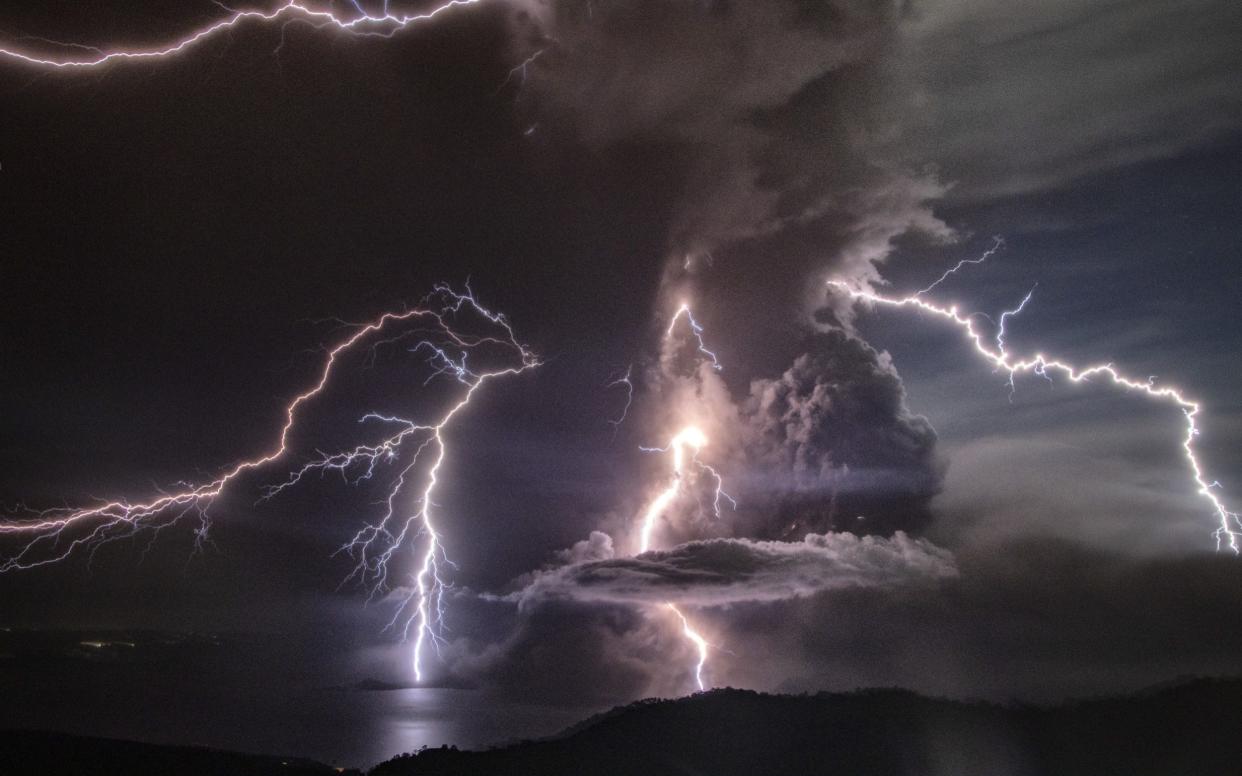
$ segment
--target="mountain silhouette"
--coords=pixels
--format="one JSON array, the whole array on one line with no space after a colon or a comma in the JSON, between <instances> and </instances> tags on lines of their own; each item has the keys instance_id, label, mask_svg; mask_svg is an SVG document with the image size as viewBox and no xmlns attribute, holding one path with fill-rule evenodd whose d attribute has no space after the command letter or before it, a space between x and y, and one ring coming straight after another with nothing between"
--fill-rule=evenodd
<instances>
[{"instance_id":1,"label":"mountain silhouette","mask_svg":"<svg viewBox=\"0 0 1242 776\"><path fill-rule=\"evenodd\" d=\"M786 697L732 689L716 690L677 700L648 700L598 715L554 738L525 742L485 751L429 749L395 758L372 769L372 776L601 776L678 775L742 776L830 774L838 776L1231 776L1242 774L1242 680L1194 680L1125 697L1083 700L1048 708L926 698L905 690L874 690Z\"/></svg>"},{"instance_id":2,"label":"mountain silhouette","mask_svg":"<svg viewBox=\"0 0 1242 776\"><path fill-rule=\"evenodd\" d=\"M838 776L1239 776L1242 766L1242 679L1195 679L1162 685L1133 695L1076 701L1047 707L927 698L906 690L888 689L792 696L723 688L675 700L645 700L596 715L553 737L478 751L434 747L394 758L371 769L370 776L810 776L817 773ZM306 759L242 754L188 746L167 746L36 731L0 731L0 776L148 776L325 776L348 772Z\"/></svg>"},{"instance_id":3,"label":"mountain silhouette","mask_svg":"<svg viewBox=\"0 0 1242 776\"><path fill-rule=\"evenodd\" d=\"M235 753L196 746L169 746L38 731L9 730L0 732L0 776L338 776L344 775L362 776L357 770L341 770L308 759Z\"/></svg>"}]
</instances>

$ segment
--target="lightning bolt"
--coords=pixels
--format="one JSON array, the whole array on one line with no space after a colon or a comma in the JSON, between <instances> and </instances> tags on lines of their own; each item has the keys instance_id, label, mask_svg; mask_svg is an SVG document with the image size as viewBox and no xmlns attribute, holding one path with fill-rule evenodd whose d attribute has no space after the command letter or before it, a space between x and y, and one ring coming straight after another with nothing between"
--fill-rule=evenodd
<instances>
[{"instance_id":1,"label":"lightning bolt","mask_svg":"<svg viewBox=\"0 0 1242 776\"><path fill-rule=\"evenodd\" d=\"M1033 287L1021 301L1018 306L1011 310L1003 311L996 323L997 328L995 340L997 352L1006 353L1004 342L1006 324L1008 319L1016 316L1022 312L1033 297L1034 289ZM1009 393L1009 401L1012 403L1016 391L1015 372L1010 372L1008 377ZM1044 370L1040 369L1035 372L1051 382L1049 377Z\"/></svg>"},{"instance_id":2,"label":"lightning bolt","mask_svg":"<svg viewBox=\"0 0 1242 776\"><path fill-rule=\"evenodd\" d=\"M351 12L347 15L327 7L318 8L299 0L289 0L268 11L255 9L235 10L225 7L229 15L179 38L147 48L105 50L78 44L70 44L46 41L66 48L90 52L92 56L72 56L56 57L33 53L9 46L0 46L0 57L30 65L62 69L101 67L111 62L170 58L193 48L199 44L247 22L264 23L280 22L284 24L301 21L317 28L333 28L357 35L388 38L405 29L425 23L457 8L479 4L485 0L449 0L426 11L417 13L397 12L390 10L388 0L384 0L380 14L368 12L355 0L350 1ZM524 69L529 60L520 67Z\"/></svg>"},{"instance_id":3,"label":"lightning bolt","mask_svg":"<svg viewBox=\"0 0 1242 776\"><path fill-rule=\"evenodd\" d=\"M1182 411L1186 419L1185 434L1181 444L1185 459L1198 493L1207 501L1220 523L1213 533L1218 551L1225 544L1238 554L1242 520L1237 512L1230 511L1215 491L1220 483L1207 481L1193 444L1200 433L1197 421L1201 411L1201 403L1187 397L1181 389L1173 386L1156 386L1153 378L1139 380L1127 375L1108 363L1077 366L1066 361L1036 353L1033 357L1019 358L1008 350L1004 341L1004 323L1007 318L1017 315L1031 298L1030 293L1017 308L1002 315L995 339L990 342L976 326L973 315L962 315L957 305L944 306L922 299L925 290L906 297L891 297L851 287L842 281L832 280L827 284L846 293L853 300L897 308L912 308L947 320L959 329L971 343L978 355L1008 376L1011 389L1018 374L1029 373L1051 379L1050 373L1057 373L1073 383L1088 382L1094 377L1102 377L1121 389L1172 404Z\"/></svg>"},{"instance_id":4,"label":"lightning bolt","mask_svg":"<svg viewBox=\"0 0 1242 776\"><path fill-rule=\"evenodd\" d=\"M696 454L706 443L706 438L698 428L692 426L684 429L674 436L668 445L662 448L640 447L645 452L673 452L673 479L669 485L649 506L644 515L640 530L640 541L639 554L646 553L650 548L651 535L656 522L680 491L685 481L684 477L685 447L692 447Z\"/></svg>"},{"instance_id":5,"label":"lightning bolt","mask_svg":"<svg viewBox=\"0 0 1242 776\"><path fill-rule=\"evenodd\" d=\"M273 498L313 473L337 472L353 483L371 479L381 463L398 463L401 467L388 491L384 515L361 530L339 550L357 559L357 565L341 584L356 578L369 586L372 598L389 590L390 561L406 548L417 556L411 587L398 606L389 627L400 627L404 639L414 634L413 662L417 680L423 677L421 658L426 641L436 642L444 611L441 563L448 563L437 528L434 497L447 451L445 435L451 421L465 409L479 389L492 379L519 374L537 366L539 360L519 342L505 317L482 306L468 288L461 294L446 286L437 286L421 307L400 312L390 312L356 328L351 335L329 348L317 381L287 404L277 441L267 453L241 461L216 479L139 503L116 499L94 507L46 510L33 519L0 521L0 537L18 537L18 551L0 561L0 573L35 568L64 560L86 546L93 553L103 544L151 529L153 542L159 532L190 514L199 518L195 534L196 550L208 537L211 504L238 476L276 462L289 452L289 438L302 407L324 392L342 359L379 335L404 323L418 325L369 345L373 349L417 336L422 338L408 350L425 356L433 371L428 381L445 374L465 386L464 395L431 423L419 423L399 417L369 413L360 422L390 427L395 430L379 441L321 456L290 472L284 482L264 489L261 500ZM430 447L434 455L413 512L404 512L399 504L421 455ZM458 330L456 323L466 313L487 324L495 334L471 334ZM471 353L490 358L503 352L512 364L479 370L467 362ZM419 536L427 537L420 552L413 546Z\"/></svg>"},{"instance_id":6,"label":"lightning bolt","mask_svg":"<svg viewBox=\"0 0 1242 776\"><path fill-rule=\"evenodd\" d=\"M682 303L671 320L665 335L666 339L672 336L678 320L684 315L686 318L697 343L698 351L710 360L714 369L718 371L724 369L715 353L706 347L703 335L703 328L695 319L687 303Z\"/></svg>"},{"instance_id":7,"label":"lightning bolt","mask_svg":"<svg viewBox=\"0 0 1242 776\"><path fill-rule=\"evenodd\" d=\"M720 517L720 499L726 499L736 508L736 501L724 491L722 478L714 468L698 459L698 453L707 443L707 439L701 430L694 426L688 426L677 433L667 446L661 448L639 447L644 453L672 452L673 466L673 478L669 485L649 506L644 515L640 530L640 554L649 550L656 522L676 496L681 492L687 480L686 474L687 448L692 451L689 459L699 470L707 473L715 482L713 504L713 512L716 517Z\"/></svg>"},{"instance_id":8,"label":"lightning bolt","mask_svg":"<svg viewBox=\"0 0 1242 776\"><path fill-rule=\"evenodd\" d=\"M708 443L706 435L696 425L682 427L664 447L639 447L645 453L671 453L672 469L670 482L649 505L643 514L639 535L639 555L651 550L652 537L657 521L677 496L683 492L688 480L688 464L693 464L696 470L710 477L714 483L713 514L719 519L721 498L726 499L736 508L736 501L724 491L722 478L715 468L699 460L698 454ZM675 613L681 624L683 636L696 648L698 656L695 672L696 684L700 691L706 689L703 677L710 645L692 626L682 611L673 602L665 602L664 606ZM675 313L665 333L666 342L673 334L678 320L685 316L696 341L698 351L708 359L717 371L722 368L715 353L707 348L703 336L703 328L694 318L688 305L683 303Z\"/></svg>"},{"instance_id":9,"label":"lightning bolt","mask_svg":"<svg viewBox=\"0 0 1242 776\"><path fill-rule=\"evenodd\" d=\"M695 675L698 688L701 692L706 689L703 678L703 672L708 656L709 643L693 629L689 622L682 612L673 603L666 603L667 608L674 612L681 622L684 636L697 647L698 655L698 661L696 665Z\"/></svg>"},{"instance_id":10,"label":"lightning bolt","mask_svg":"<svg viewBox=\"0 0 1242 776\"><path fill-rule=\"evenodd\" d=\"M646 452L672 452L673 468L672 481L650 504L644 514L640 529L640 539L639 554L649 552L652 533L657 520L681 491L686 481L686 448L693 450L691 460L710 473L716 480L716 513L719 517L719 500L722 493L720 477L713 468L696 460L698 451L707 444L707 439L701 430L694 426L688 426L677 433L665 448L639 448ZM695 672L696 682L700 691L705 689L703 672L708 656L708 642L693 629L685 615L671 602L665 602L665 606L674 612L680 620L685 638L693 644L699 656Z\"/></svg>"},{"instance_id":11,"label":"lightning bolt","mask_svg":"<svg viewBox=\"0 0 1242 776\"><path fill-rule=\"evenodd\" d=\"M993 236L993 245L977 258L961 260L954 266L946 271L935 281L915 294L914 296L920 296L931 291L951 276L968 266L982 264L986 261L1003 247L1004 241L1001 236Z\"/></svg>"},{"instance_id":12,"label":"lightning bolt","mask_svg":"<svg viewBox=\"0 0 1242 776\"><path fill-rule=\"evenodd\" d=\"M525 85L527 79L529 67L543 54L545 53L546 49L539 49L520 63L509 70L505 78L497 88L493 95L494 96L500 93L516 77L520 78L519 85Z\"/></svg>"},{"instance_id":13,"label":"lightning bolt","mask_svg":"<svg viewBox=\"0 0 1242 776\"><path fill-rule=\"evenodd\" d=\"M625 420L632 405L634 392L634 386L632 380L632 363L626 369L622 376L607 383L604 387L608 389L620 386L624 386L626 390L627 396L625 404L620 414L614 419L608 421L614 428L614 439L616 432Z\"/></svg>"}]
</instances>

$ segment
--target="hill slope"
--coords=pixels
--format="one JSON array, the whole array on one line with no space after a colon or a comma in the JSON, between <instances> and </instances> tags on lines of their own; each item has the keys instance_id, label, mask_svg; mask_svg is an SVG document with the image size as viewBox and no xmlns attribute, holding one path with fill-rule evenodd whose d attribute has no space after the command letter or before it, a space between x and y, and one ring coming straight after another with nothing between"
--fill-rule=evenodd
<instances>
[{"instance_id":1,"label":"hill slope","mask_svg":"<svg viewBox=\"0 0 1242 776\"><path fill-rule=\"evenodd\" d=\"M560 776L616 776L702 774L713 776L830 773L836 776L1103 776L1209 776L1242 774L1242 680L1198 680L1129 697L1083 701L1052 708L1016 707L931 699L897 689L807 696L776 696L738 690L719 690L673 701L645 701L593 718L558 737L481 752L433 749L394 759L374 768L372 776Z\"/></svg>"},{"instance_id":2,"label":"hill slope","mask_svg":"<svg viewBox=\"0 0 1242 776\"><path fill-rule=\"evenodd\" d=\"M303 759L245 754L186 746L166 746L119 740L103 739L48 732L12 730L0 732L0 776L152 776L166 774L172 776L336 776L337 770L321 763Z\"/></svg>"}]
</instances>

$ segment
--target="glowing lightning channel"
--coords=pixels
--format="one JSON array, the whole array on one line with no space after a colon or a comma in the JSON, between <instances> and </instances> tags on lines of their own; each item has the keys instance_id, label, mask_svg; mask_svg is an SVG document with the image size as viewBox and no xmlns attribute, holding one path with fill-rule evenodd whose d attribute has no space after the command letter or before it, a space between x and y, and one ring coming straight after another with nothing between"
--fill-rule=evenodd
<instances>
[{"instance_id":1,"label":"glowing lightning channel","mask_svg":"<svg viewBox=\"0 0 1242 776\"><path fill-rule=\"evenodd\" d=\"M611 388L620 386L624 386L626 390L627 396L625 404L620 414L614 419L607 420L613 426L614 432L614 438L616 432L625 420L632 405L634 393L634 387L632 379L632 363L626 369L622 376L607 383L604 388Z\"/></svg>"},{"instance_id":2,"label":"glowing lightning channel","mask_svg":"<svg viewBox=\"0 0 1242 776\"><path fill-rule=\"evenodd\" d=\"M683 427L663 448L639 447L644 452L672 453L672 477L667 487L653 500L644 513L640 529L639 555L650 551L653 531L660 517L687 484L687 464L691 463L714 480L713 512L719 519L721 498L727 499L736 509L736 501L724 491L722 478L716 470L698 459L698 454L708 441L706 435L695 425ZM683 636L696 648L698 656L695 672L696 684L700 691L706 689L703 677L710 645L691 625L688 619L673 602L665 602L665 606L676 614L681 623ZM709 359L716 371L722 368L714 352L707 348L703 338L703 329L694 318L687 304L683 303L675 313L665 333L666 339L672 336L678 319L685 314L698 345L698 351ZM628 384L629 371L625 378Z\"/></svg>"},{"instance_id":3,"label":"glowing lightning channel","mask_svg":"<svg viewBox=\"0 0 1242 776\"><path fill-rule=\"evenodd\" d=\"M1219 526L1213 533L1218 551L1225 542L1235 553L1239 553L1239 536L1242 531L1242 519L1237 512L1230 511L1214 491L1220 484L1207 481L1194 449L1194 440L1200 433L1196 419L1202 409L1200 403L1188 398L1176 386L1155 387L1154 378L1142 381L1131 378L1107 363L1080 367L1039 353L1021 360L1009 352L1004 344L1003 329L997 333L994 348L975 326L973 316L960 314L957 304L944 307L924 300L919 293L904 297L891 297L853 288L842 281L828 281L829 286L839 289L854 299L894 307L912 307L948 320L958 327L972 343L976 352L998 370L1008 373L1011 386L1015 375L1027 372L1047 378L1050 371L1059 373L1074 383L1086 382L1095 376L1103 376L1122 389L1141 393L1151 398L1174 403L1186 417L1186 432L1182 445L1187 463L1199 493L1209 502L1219 521ZM1025 304L1025 299L1022 305L1002 316L1002 323L1007 316L1016 315Z\"/></svg>"},{"instance_id":4,"label":"glowing lightning channel","mask_svg":"<svg viewBox=\"0 0 1242 776\"><path fill-rule=\"evenodd\" d=\"M728 500L736 509L736 500L723 490L723 481L716 469L698 459L698 453L707 443L707 439L701 430L693 426L688 426L675 435L668 445L662 448L640 447L643 452L673 452L673 478L668 487L653 501L644 514L640 532L640 553L646 553L650 548L651 535L657 520L676 496L681 492L686 480L687 447L692 451L689 460L700 470L712 477L715 483L713 503L713 512L717 519L720 515L720 499Z\"/></svg>"},{"instance_id":5,"label":"glowing lightning channel","mask_svg":"<svg viewBox=\"0 0 1242 776\"><path fill-rule=\"evenodd\" d=\"M285 456L299 408L324 391L340 358L391 325L417 321L420 327L372 344L372 349L416 334L426 337L408 350L427 354L434 376L449 375L467 387L464 396L432 423L421 424L402 418L369 413L360 422L386 424L397 429L381 441L322 456L291 472L283 483L265 488L261 500L273 498L313 473L338 472L349 481L370 480L379 464L398 460L407 445L415 451L397 474L386 499L386 511L378 521L367 525L339 550L353 556L359 563L341 584L356 578L370 587L372 598L388 590L389 563L413 534L427 536L413 579L413 586L395 612L390 627L401 621L403 638L415 630L413 660L417 679L422 680L421 656L425 641L438 639L437 630L443 614L444 581L438 564L447 561L433 517L434 497L446 451L445 433L451 421L468 405L477 391L490 379L519 374L538 365L538 359L517 340L506 318L481 306L467 286L465 294L440 285L425 302L436 301L436 305L381 315L329 349L317 381L287 404L278 440L270 452L239 462L217 479L138 504L119 499L91 508L50 510L36 514L36 519L0 521L0 536L29 537L16 553L0 561L0 573L34 568L64 560L80 548L90 547L92 553L102 544L150 529L155 534L189 514L197 515L196 547L205 540L210 523L208 508L230 483L245 472L258 469ZM436 452L415 511L401 518L398 503L411 473L428 446ZM479 372L467 365L467 356L483 347L499 348L517 357L513 365ZM497 327L497 335L466 335L453 327L457 315L465 310ZM425 338L435 335L443 344ZM86 534L70 536L79 529Z\"/></svg>"},{"instance_id":6,"label":"glowing lightning channel","mask_svg":"<svg viewBox=\"0 0 1242 776\"><path fill-rule=\"evenodd\" d=\"M664 604L677 615L683 625L683 635L696 646L699 656L695 672L696 682L700 691L706 690L703 678L703 672L708 656L709 643L692 628L684 614L672 603Z\"/></svg>"},{"instance_id":7,"label":"glowing lightning channel","mask_svg":"<svg viewBox=\"0 0 1242 776\"><path fill-rule=\"evenodd\" d=\"M935 281L915 294L916 297L928 293L950 277L969 265L981 265L1003 247L1004 241L1001 236L994 236L993 245L977 258L961 260L954 266L946 271Z\"/></svg>"},{"instance_id":8,"label":"glowing lightning channel","mask_svg":"<svg viewBox=\"0 0 1242 776\"><path fill-rule=\"evenodd\" d=\"M170 58L192 48L201 42L249 21L264 23L279 21L286 23L300 21L316 27L332 27L357 35L379 37L391 37L401 30L427 22L455 8L478 4L484 0L450 0L422 13L393 13L384 2L382 13L369 13L357 2L350 3L354 13L347 16L329 8L315 8L300 0L289 0L268 11L254 9L237 11L226 8L230 15L170 42L143 49L117 49L108 51L78 44L56 44L79 51L92 51L96 56L81 58L57 58L26 52L6 46L0 46L0 56L31 65L56 68L94 68L116 61Z\"/></svg>"},{"instance_id":9,"label":"glowing lightning channel","mask_svg":"<svg viewBox=\"0 0 1242 776\"><path fill-rule=\"evenodd\" d=\"M671 336L680 317L684 315L687 319L698 345L698 351L710 360L714 369L718 371L723 368L715 352L707 349L703 336L703 328L695 319L688 305L683 302L675 313L666 331L666 338Z\"/></svg>"},{"instance_id":10,"label":"glowing lightning channel","mask_svg":"<svg viewBox=\"0 0 1242 776\"><path fill-rule=\"evenodd\" d=\"M1024 297L1016 308L1002 312L997 321L996 343L998 352L1005 352L1004 338L1006 321L1011 317L1015 317L1021 313L1032 298L1035 289L1033 288Z\"/></svg>"},{"instance_id":11,"label":"glowing lightning channel","mask_svg":"<svg viewBox=\"0 0 1242 776\"><path fill-rule=\"evenodd\" d=\"M539 49L520 63L509 70L505 78L497 88L493 95L499 94L515 77L520 77L519 85L525 85L528 75L529 67L536 62L541 55L545 53L546 49Z\"/></svg>"},{"instance_id":12,"label":"glowing lightning channel","mask_svg":"<svg viewBox=\"0 0 1242 776\"><path fill-rule=\"evenodd\" d=\"M686 453L687 447L693 450L691 460L711 474L716 480L716 499L717 517L719 500L722 493L720 477L714 469L698 461L697 452L708 443L706 437L701 430L693 426L688 426L677 433L665 448L639 448L646 452L672 452L673 462L673 479L665 490L653 500L644 514L640 530L640 554L649 552L651 537L656 521L682 489L685 482ZM695 673L697 685L700 691L704 690L703 672L708 656L708 642L693 629L685 615L671 602L665 602L665 606L674 612L681 621L684 635L695 647L699 656Z\"/></svg>"},{"instance_id":13,"label":"glowing lightning channel","mask_svg":"<svg viewBox=\"0 0 1242 776\"><path fill-rule=\"evenodd\" d=\"M656 521L682 489L685 481L685 451L687 447L693 448L695 458L697 453L707 442L706 437L697 427L690 426L685 428L673 437L668 446L661 448L639 448L645 452L667 452L671 450L673 455L673 479L668 486L649 506L644 516L640 531L640 554L645 553L650 549L650 540Z\"/></svg>"}]
</instances>

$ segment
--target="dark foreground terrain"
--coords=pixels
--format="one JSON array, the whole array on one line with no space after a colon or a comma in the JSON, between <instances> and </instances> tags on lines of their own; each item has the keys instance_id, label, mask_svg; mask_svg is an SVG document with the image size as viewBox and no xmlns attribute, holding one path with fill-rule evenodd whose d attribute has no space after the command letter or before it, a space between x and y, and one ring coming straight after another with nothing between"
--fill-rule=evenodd
<instances>
[{"instance_id":1,"label":"dark foreground terrain","mask_svg":"<svg viewBox=\"0 0 1242 776\"><path fill-rule=\"evenodd\" d=\"M295 758L243 754L186 746L169 746L84 737L38 731L0 731L0 776L157 776L330 776L338 776L337 769L313 761ZM357 771L343 772L360 776Z\"/></svg>"},{"instance_id":2,"label":"dark foreground terrain","mask_svg":"<svg viewBox=\"0 0 1242 776\"><path fill-rule=\"evenodd\" d=\"M1231 776L1242 774L1242 680L1196 680L1127 697L1087 700L1050 708L972 703L926 698L899 689L782 697L726 688L674 701L644 701L596 716L555 737L478 752L434 748L396 758L373 768L372 776L435 774L442 776L661 776L675 774L739 776L830 774L842 776ZM311 761L95 739L40 732L0 731L0 774L145 776L152 773L186 776L325 776L337 770Z\"/></svg>"},{"instance_id":3,"label":"dark foreground terrain","mask_svg":"<svg viewBox=\"0 0 1242 776\"><path fill-rule=\"evenodd\" d=\"M615 710L583 723L561 737L481 752L436 749L396 758L373 769L375 776L434 774L441 776L670 775L740 776L829 774L842 776L1237 776L1242 773L1242 680L1199 680L1130 697L1084 701L1053 708L1013 707L930 699L897 689L794 697L731 690L715 691L680 700L646 702Z\"/></svg>"}]
</instances>

